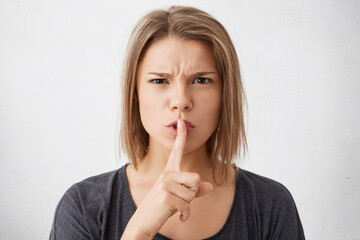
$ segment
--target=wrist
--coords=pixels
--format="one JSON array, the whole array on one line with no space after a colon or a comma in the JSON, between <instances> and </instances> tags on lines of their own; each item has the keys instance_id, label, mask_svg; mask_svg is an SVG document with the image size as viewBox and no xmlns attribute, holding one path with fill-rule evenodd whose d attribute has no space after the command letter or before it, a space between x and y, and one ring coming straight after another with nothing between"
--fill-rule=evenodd
<instances>
[{"instance_id":1,"label":"wrist","mask_svg":"<svg viewBox=\"0 0 360 240\"><path fill-rule=\"evenodd\" d=\"M133 218L131 218L127 225L123 234L121 238L121 240L148 240L146 239L152 240L154 237L154 235L150 234L145 231L144 232L144 228L141 228L140 224Z\"/></svg>"}]
</instances>

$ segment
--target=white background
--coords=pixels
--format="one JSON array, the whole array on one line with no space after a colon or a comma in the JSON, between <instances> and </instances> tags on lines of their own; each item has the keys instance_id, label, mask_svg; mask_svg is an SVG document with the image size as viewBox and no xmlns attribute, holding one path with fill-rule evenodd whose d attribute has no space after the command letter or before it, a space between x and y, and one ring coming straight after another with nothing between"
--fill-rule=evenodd
<instances>
[{"instance_id":1,"label":"white background","mask_svg":"<svg viewBox=\"0 0 360 240\"><path fill-rule=\"evenodd\" d=\"M198 7L215 16L228 30L238 51L249 106L247 130L249 142L249 156L240 166L283 183L293 194L300 214L307 239L360 239L360 176L359 172L360 140L359 114L360 106L360 1L322 0L290 1L286 0L198 1L126 1L91 1L87 0L47 1L32 1L0 0L0 239L48 239L55 208L62 195L74 183L90 176L115 169L123 165L125 161L117 159L115 145L117 116L120 96L119 89L119 77L123 55L130 32L136 21L147 12L155 8L171 6L173 3Z\"/></svg>"}]
</instances>

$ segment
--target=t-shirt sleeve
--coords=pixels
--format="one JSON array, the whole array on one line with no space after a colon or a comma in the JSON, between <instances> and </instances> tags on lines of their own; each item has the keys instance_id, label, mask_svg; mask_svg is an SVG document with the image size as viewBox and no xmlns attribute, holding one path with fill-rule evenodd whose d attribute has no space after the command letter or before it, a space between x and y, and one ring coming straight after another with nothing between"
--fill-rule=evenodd
<instances>
[{"instance_id":1,"label":"t-shirt sleeve","mask_svg":"<svg viewBox=\"0 0 360 240\"><path fill-rule=\"evenodd\" d=\"M70 188L64 195L58 205L55 214L49 240L86 240L90 239L81 205L80 199L77 193L74 188Z\"/></svg>"},{"instance_id":2,"label":"t-shirt sleeve","mask_svg":"<svg viewBox=\"0 0 360 240\"><path fill-rule=\"evenodd\" d=\"M274 240L304 240L305 238L303 229L299 215L293 198L289 191L285 187L280 195L276 204L274 204L272 212L272 218L273 220L271 228L272 230L269 239Z\"/></svg>"}]
</instances>

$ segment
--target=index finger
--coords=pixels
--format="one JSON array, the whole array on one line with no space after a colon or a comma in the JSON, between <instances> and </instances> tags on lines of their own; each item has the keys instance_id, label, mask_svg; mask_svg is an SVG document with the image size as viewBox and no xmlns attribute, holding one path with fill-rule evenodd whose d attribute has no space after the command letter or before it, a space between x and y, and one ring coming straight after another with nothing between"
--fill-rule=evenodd
<instances>
[{"instance_id":1,"label":"index finger","mask_svg":"<svg viewBox=\"0 0 360 240\"><path fill-rule=\"evenodd\" d=\"M186 140L186 126L184 121L180 119L178 119L177 124L177 134L173 147L169 156L168 161L165 167L164 171L173 171L180 172L181 161L185 144Z\"/></svg>"}]
</instances>

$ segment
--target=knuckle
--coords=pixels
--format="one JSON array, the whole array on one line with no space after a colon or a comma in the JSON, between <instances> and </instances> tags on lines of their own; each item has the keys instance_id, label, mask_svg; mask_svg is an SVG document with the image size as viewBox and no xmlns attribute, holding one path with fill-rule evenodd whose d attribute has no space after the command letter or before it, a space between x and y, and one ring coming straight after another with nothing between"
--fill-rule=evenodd
<instances>
[{"instance_id":1,"label":"knuckle","mask_svg":"<svg viewBox=\"0 0 360 240\"><path fill-rule=\"evenodd\" d=\"M195 199L196 193L194 191L190 190L189 191L186 195L184 199L186 200L186 202L190 203Z\"/></svg>"},{"instance_id":2,"label":"knuckle","mask_svg":"<svg viewBox=\"0 0 360 240\"><path fill-rule=\"evenodd\" d=\"M191 193L191 197L190 201L192 201L196 196L196 192L195 191L191 191L190 195Z\"/></svg>"},{"instance_id":3,"label":"knuckle","mask_svg":"<svg viewBox=\"0 0 360 240\"><path fill-rule=\"evenodd\" d=\"M164 182L168 177L169 173L168 172L164 172L159 176L158 180L161 182Z\"/></svg>"},{"instance_id":4,"label":"knuckle","mask_svg":"<svg viewBox=\"0 0 360 240\"><path fill-rule=\"evenodd\" d=\"M184 211L185 215L186 216L190 216L191 212L189 204L188 207L187 205Z\"/></svg>"},{"instance_id":5,"label":"knuckle","mask_svg":"<svg viewBox=\"0 0 360 240\"><path fill-rule=\"evenodd\" d=\"M171 203L170 194L166 192L166 193L160 195L159 200L161 204L162 205L167 206Z\"/></svg>"},{"instance_id":6,"label":"knuckle","mask_svg":"<svg viewBox=\"0 0 360 240\"><path fill-rule=\"evenodd\" d=\"M186 211L190 209L190 207L189 203L188 203L184 201L185 202L180 202L182 203L178 204L177 209L180 211Z\"/></svg>"},{"instance_id":7,"label":"knuckle","mask_svg":"<svg viewBox=\"0 0 360 240\"><path fill-rule=\"evenodd\" d=\"M200 175L196 173L194 173L193 178L194 183L197 185L200 183Z\"/></svg>"},{"instance_id":8,"label":"knuckle","mask_svg":"<svg viewBox=\"0 0 360 240\"><path fill-rule=\"evenodd\" d=\"M158 189L159 189L166 192L167 188L167 184L164 182L160 182L158 185Z\"/></svg>"}]
</instances>

